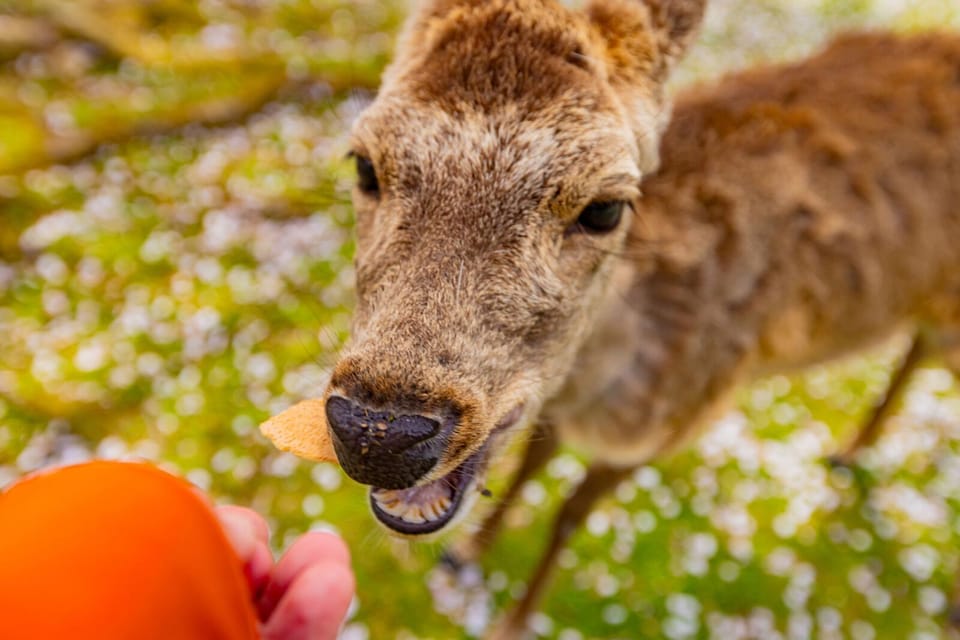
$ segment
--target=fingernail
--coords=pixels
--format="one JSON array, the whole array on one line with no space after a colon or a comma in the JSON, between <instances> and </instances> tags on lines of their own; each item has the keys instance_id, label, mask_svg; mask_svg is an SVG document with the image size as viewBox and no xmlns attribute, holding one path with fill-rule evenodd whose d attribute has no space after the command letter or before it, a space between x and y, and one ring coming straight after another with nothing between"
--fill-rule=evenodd
<instances>
[{"instance_id":1,"label":"fingernail","mask_svg":"<svg viewBox=\"0 0 960 640\"><path fill-rule=\"evenodd\" d=\"M248 521L244 518L228 511L222 511L217 514L224 530L235 551L243 560L247 560L254 552L256 544L256 537L255 533L251 528Z\"/></svg>"}]
</instances>

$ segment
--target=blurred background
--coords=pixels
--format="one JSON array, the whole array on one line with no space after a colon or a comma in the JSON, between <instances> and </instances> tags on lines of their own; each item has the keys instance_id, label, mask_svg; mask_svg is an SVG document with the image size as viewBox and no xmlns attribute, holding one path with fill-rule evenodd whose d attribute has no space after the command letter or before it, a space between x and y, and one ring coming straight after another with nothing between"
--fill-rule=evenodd
<instances>
[{"instance_id":1,"label":"blurred background","mask_svg":"<svg viewBox=\"0 0 960 640\"><path fill-rule=\"evenodd\" d=\"M407 3L361 0L0 0L0 488L33 470L92 458L146 458L185 476L218 499L252 506L269 517L279 549L309 527L337 528L352 545L360 592L345 638L452 638L476 635L490 614L522 589L559 499L584 470L583 460L566 451L527 487L482 575L466 576L471 589L451 590L430 572L443 543L412 546L387 538L367 513L365 492L331 465L306 463L271 449L255 428L265 417L321 390L337 348L347 336L352 299L351 164L343 160L350 121L374 92ZM807 372L803 377L768 379L741 391L737 407L688 452L640 470L596 510L565 553L545 610L534 621L539 635L550 638L942 639L960 559L960 402L957 383L941 368L924 368L886 436L855 471L828 470L822 459L850 436L882 390L904 343L896 342L858 359ZM755 63L802 56L843 28L960 29L957 0L713 0L700 42L675 79L676 88ZM505 463L491 486L502 486Z\"/></svg>"}]
</instances>

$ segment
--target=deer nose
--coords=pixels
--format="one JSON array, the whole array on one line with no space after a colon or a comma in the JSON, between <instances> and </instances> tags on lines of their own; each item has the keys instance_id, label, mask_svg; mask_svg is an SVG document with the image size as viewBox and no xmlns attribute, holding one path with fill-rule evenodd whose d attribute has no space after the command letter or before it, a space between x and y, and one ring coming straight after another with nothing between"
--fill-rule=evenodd
<instances>
[{"instance_id":1,"label":"deer nose","mask_svg":"<svg viewBox=\"0 0 960 640\"><path fill-rule=\"evenodd\" d=\"M392 412L372 410L342 396L331 396L326 402L326 413L332 433L332 441L339 461L345 472L356 481L384 489L401 489L411 487L435 466L442 452L446 438L440 437L441 424L436 420L417 414L397 415Z\"/></svg>"}]
</instances>

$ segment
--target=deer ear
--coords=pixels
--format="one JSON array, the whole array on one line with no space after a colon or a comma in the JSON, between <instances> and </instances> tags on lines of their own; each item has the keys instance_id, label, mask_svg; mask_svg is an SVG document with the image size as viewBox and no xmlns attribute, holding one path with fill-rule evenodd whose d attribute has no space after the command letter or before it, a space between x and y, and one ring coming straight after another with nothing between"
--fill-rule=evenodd
<instances>
[{"instance_id":1,"label":"deer ear","mask_svg":"<svg viewBox=\"0 0 960 640\"><path fill-rule=\"evenodd\" d=\"M685 52L694 37L703 17L706 0L593 0L586 6L586 13L591 23L606 44L610 75L623 77L628 81L638 73L661 81L676 62Z\"/></svg>"},{"instance_id":2,"label":"deer ear","mask_svg":"<svg viewBox=\"0 0 960 640\"><path fill-rule=\"evenodd\" d=\"M667 75L692 42L703 16L706 0L591 0L585 10L608 77L613 88L620 96L637 140L640 169L645 173L655 170L659 163L659 140L669 121L670 110L664 89Z\"/></svg>"},{"instance_id":3,"label":"deer ear","mask_svg":"<svg viewBox=\"0 0 960 640\"><path fill-rule=\"evenodd\" d=\"M488 0L421 0L417 2L410 2L411 10L399 35L393 62L387 68L381 82L381 89L392 82L404 66L412 66L426 54L432 33L437 25L441 24L452 15L460 11L483 5Z\"/></svg>"}]
</instances>

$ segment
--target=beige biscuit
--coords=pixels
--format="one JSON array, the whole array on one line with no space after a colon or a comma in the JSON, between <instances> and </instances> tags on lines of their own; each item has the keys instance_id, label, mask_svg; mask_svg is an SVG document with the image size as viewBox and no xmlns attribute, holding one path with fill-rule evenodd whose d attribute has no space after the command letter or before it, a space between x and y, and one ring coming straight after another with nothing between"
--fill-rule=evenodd
<instances>
[{"instance_id":1,"label":"beige biscuit","mask_svg":"<svg viewBox=\"0 0 960 640\"><path fill-rule=\"evenodd\" d=\"M280 450L290 452L299 457L315 461L338 462L332 443L327 425L324 399L315 398L306 400L292 406L260 425L260 431Z\"/></svg>"}]
</instances>

